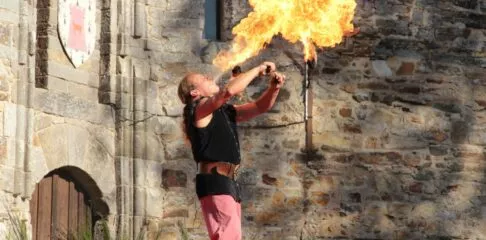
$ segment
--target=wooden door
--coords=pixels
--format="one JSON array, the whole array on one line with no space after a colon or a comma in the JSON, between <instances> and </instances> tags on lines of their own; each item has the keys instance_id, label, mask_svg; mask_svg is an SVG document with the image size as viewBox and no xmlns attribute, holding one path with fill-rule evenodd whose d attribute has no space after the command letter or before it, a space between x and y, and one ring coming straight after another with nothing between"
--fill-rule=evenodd
<instances>
[{"instance_id":1,"label":"wooden door","mask_svg":"<svg viewBox=\"0 0 486 240\"><path fill-rule=\"evenodd\" d=\"M36 186L30 202L30 206L33 240L68 239L74 239L84 235L91 235L92 227L92 218L91 209L88 203L88 197L82 189L68 176L64 176L57 174L52 174L41 180Z\"/></svg>"}]
</instances>

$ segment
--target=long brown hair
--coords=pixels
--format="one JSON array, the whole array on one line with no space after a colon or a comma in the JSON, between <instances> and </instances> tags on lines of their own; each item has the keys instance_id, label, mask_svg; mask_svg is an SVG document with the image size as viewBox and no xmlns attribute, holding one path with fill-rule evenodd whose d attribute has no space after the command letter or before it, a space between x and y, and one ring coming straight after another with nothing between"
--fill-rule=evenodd
<instances>
[{"instance_id":1,"label":"long brown hair","mask_svg":"<svg viewBox=\"0 0 486 240\"><path fill-rule=\"evenodd\" d=\"M195 89L195 86L189 81L190 75L191 77L192 73L189 73L183 78L179 84L178 89L178 95L182 103L186 105L192 102L192 97L190 93L191 91Z\"/></svg>"},{"instance_id":2,"label":"long brown hair","mask_svg":"<svg viewBox=\"0 0 486 240\"><path fill-rule=\"evenodd\" d=\"M192 74L193 73L189 73L183 78L179 84L178 89L178 96L183 104L185 105L183 111L183 116L182 129L186 139L189 144L188 130L189 120L187 119L189 114L191 110L190 108L192 104L192 97L190 92L195 89L195 87L189 80L189 79Z\"/></svg>"}]
</instances>

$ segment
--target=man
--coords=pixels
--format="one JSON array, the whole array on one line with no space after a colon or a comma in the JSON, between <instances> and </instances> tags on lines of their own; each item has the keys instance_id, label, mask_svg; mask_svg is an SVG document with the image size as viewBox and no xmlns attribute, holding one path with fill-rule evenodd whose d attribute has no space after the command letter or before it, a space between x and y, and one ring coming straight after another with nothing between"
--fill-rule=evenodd
<instances>
[{"instance_id":1,"label":"man","mask_svg":"<svg viewBox=\"0 0 486 240\"><path fill-rule=\"evenodd\" d=\"M179 97L184 104L184 131L191 144L193 156L198 165L198 173L196 177L196 190L201 206L210 239L215 240L219 239L226 240L240 240L242 235L241 230L241 211L239 187L235 181L235 177L240 163L240 150L236 123L250 119L271 109L281 88L285 81L285 76L275 71L275 64L271 62L266 62L244 73L240 74L230 81L224 88L220 89L213 79L200 74L192 73L185 76L179 85L178 92ZM257 76L269 75L269 87L256 101L239 105L231 105L227 103L230 98L244 91L250 82Z\"/></svg>"}]
</instances>

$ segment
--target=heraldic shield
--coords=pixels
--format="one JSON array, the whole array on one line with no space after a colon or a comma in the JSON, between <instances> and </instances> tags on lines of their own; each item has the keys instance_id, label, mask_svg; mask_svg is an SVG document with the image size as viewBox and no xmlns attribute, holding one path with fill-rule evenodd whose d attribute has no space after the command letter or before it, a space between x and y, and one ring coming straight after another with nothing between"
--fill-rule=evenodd
<instances>
[{"instance_id":1,"label":"heraldic shield","mask_svg":"<svg viewBox=\"0 0 486 240\"><path fill-rule=\"evenodd\" d=\"M77 68L87 60L94 51L96 36L96 24L95 20L96 16L96 0L58 0L58 30L60 39L65 51L73 65Z\"/></svg>"}]
</instances>

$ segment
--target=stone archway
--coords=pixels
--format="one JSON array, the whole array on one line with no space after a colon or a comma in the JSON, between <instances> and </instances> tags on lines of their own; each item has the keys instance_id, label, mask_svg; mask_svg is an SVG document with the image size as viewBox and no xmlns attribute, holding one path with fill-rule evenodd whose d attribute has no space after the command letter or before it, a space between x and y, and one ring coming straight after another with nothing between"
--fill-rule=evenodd
<instances>
[{"instance_id":1,"label":"stone archway","mask_svg":"<svg viewBox=\"0 0 486 240\"><path fill-rule=\"evenodd\" d=\"M30 207L32 230L32 239L72 239L81 235L88 234L93 234L93 230L96 222L109 214L109 210L107 204L101 199L102 195L94 180L84 171L76 167L69 166L56 169L47 174L39 183L37 183L30 202Z\"/></svg>"}]
</instances>

